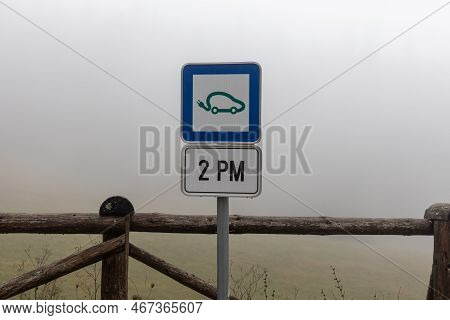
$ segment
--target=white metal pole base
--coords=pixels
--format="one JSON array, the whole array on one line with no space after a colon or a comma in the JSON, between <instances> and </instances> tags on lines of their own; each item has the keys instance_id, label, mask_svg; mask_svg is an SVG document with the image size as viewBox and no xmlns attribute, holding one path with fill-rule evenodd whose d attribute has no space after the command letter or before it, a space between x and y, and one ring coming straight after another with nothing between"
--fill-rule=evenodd
<instances>
[{"instance_id":1,"label":"white metal pole base","mask_svg":"<svg viewBox=\"0 0 450 320\"><path fill-rule=\"evenodd\" d=\"M227 300L229 296L229 197L217 197L217 300Z\"/></svg>"}]
</instances>

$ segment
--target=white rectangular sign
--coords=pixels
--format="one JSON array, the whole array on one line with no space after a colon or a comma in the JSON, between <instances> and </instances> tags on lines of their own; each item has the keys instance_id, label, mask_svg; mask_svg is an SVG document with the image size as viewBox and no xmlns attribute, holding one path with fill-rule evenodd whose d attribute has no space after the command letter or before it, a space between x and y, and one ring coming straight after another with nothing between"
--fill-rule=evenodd
<instances>
[{"instance_id":1,"label":"white rectangular sign","mask_svg":"<svg viewBox=\"0 0 450 320\"><path fill-rule=\"evenodd\" d=\"M185 146L182 151L182 191L185 195L198 196L249 197L255 197L259 195L261 191L261 148L254 146L238 146L234 147L208 146Z\"/></svg>"}]
</instances>

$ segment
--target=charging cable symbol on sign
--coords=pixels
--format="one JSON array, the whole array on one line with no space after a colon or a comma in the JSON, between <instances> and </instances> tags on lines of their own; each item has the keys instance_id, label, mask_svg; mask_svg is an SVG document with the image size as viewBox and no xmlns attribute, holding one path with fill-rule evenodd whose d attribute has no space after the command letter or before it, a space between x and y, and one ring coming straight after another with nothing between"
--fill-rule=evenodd
<instances>
[{"instance_id":1,"label":"charging cable symbol on sign","mask_svg":"<svg viewBox=\"0 0 450 320\"><path fill-rule=\"evenodd\" d=\"M220 91L215 91L208 95L206 100L206 104L200 100L196 100L199 107L207 111L207 112L211 111L211 113L215 115L219 113L228 113L235 114L241 112L245 109L245 103L228 93ZM220 108L214 105L211 105L211 99L216 96L223 96L227 98L232 101L232 106L229 108Z\"/></svg>"}]
</instances>

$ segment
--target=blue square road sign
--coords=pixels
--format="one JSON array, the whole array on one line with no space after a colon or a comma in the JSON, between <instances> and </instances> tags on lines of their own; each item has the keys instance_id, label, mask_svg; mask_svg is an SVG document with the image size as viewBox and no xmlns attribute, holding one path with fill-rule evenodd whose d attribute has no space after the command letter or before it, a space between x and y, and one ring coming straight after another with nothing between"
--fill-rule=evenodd
<instances>
[{"instance_id":1,"label":"blue square road sign","mask_svg":"<svg viewBox=\"0 0 450 320\"><path fill-rule=\"evenodd\" d=\"M185 142L192 143L257 143L260 139L261 134L260 123L261 99L261 67L256 63L224 63L222 64L186 64L182 69L182 137Z\"/></svg>"}]
</instances>

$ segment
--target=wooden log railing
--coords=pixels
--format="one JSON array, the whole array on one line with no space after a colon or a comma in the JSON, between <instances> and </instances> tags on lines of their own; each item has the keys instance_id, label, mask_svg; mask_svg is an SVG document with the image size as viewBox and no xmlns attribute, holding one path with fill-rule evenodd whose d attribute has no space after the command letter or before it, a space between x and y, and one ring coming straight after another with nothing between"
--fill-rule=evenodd
<instances>
[{"instance_id":1,"label":"wooden log railing","mask_svg":"<svg viewBox=\"0 0 450 320\"><path fill-rule=\"evenodd\" d=\"M183 285L211 299L217 299L217 292L216 288L207 282L199 278L192 274L188 274L188 273L143 250L131 244L130 245L130 257L131 257L139 261L169 277ZM235 300L236 298L230 295L230 299Z\"/></svg>"},{"instance_id":2,"label":"wooden log railing","mask_svg":"<svg viewBox=\"0 0 450 320\"><path fill-rule=\"evenodd\" d=\"M435 204L425 211L425 218L433 221L434 229L434 246L432 270L427 298L430 299L439 300L448 299L450 292L450 276L449 278L450 268L449 252L450 250L450 239L449 235L450 229L450 224L449 220L450 216L450 204Z\"/></svg>"},{"instance_id":3,"label":"wooden log railing","mask_svg":"<svg viewBox=\"0 0 450 320\"><path fill-rule=\"evenodd\" d=\"M129 256L164 274L178 282L211 299L216 299L216 288L207 282L174 266L167 262L129 243L129 232L144 232L210 234L216 233L216 217L196 215L172 215L156 213L146 214L135 214L132 204L126 199L119 197L111 197L103 203L99 215L79 214L0 214L0 233L86 234L103 234L104 242L58 261L18 276L0 285L0 299L5 299L51 281L94 263L102 261L102 299L127 299L128 273L128 260ZM303 235L393 235L416 236L434 236L433 265L427 299L448 299L450 292L449 231L450 204L436 204L427 209L424 219L348 218L310 217L282 217L230 216L230 234L280 234Z\"/></svg>"},{"instance_id":4,"label":"wooden log railing","mask_svg":"<svg viewBox=\"0 0 450 320\"><path fill-rule=\"evenodd\" d=\"M0 285L0 299L6 299L24 292L35 287L45 284L58 278L102 260L104 258L110 255L121 251L125 243L125 237L122 236L94 246L75 254L73 254L63 259L41 267L27 273L18 276Z\"/></svg>"},{"instance_id":5,"label":"wooden log railing","mask_svg":"<svg viewBox=\"0 0 450 320\"><path fill-rule=\"evenodd\" d=\"M128 270L129 248L129 240L130 218L134 211L134 207L127 199L120 197L112 197L104 201L100 208L100 212L99 213L101 217L114 217L119 218L123 221L124 229L120 230L108 230L103 233L103 241L106 242L122 235L125 237L125 241L123 250L107 257L103 260L102 264L101 283L101 298L104 300L120 300L127 299L128 291Z\"/></svg>"},{"instance_id":6,"label":"wooden log railing","mask_svg":"<svg viewBox=\"0 0 450 320\"><path fill-rule=\"evenodd\" d=\"M407 236L424 235L433 235L433 223L426 219L350 218L315 217L279 217L230 215L230 234L280 234L303 235L343 235L347 234L360 235L403 235ZM0 233L31 233L54 234L102 234L105 229L114 230L124 230L124 220L119 217L101 217L91 214L74 214L0 214ZM216 217L207 215L176 215L156 213L141 213L131 216L130 231L134 232L177 233L202 234L216 234Z\"/></svg>"}]
</instances>

